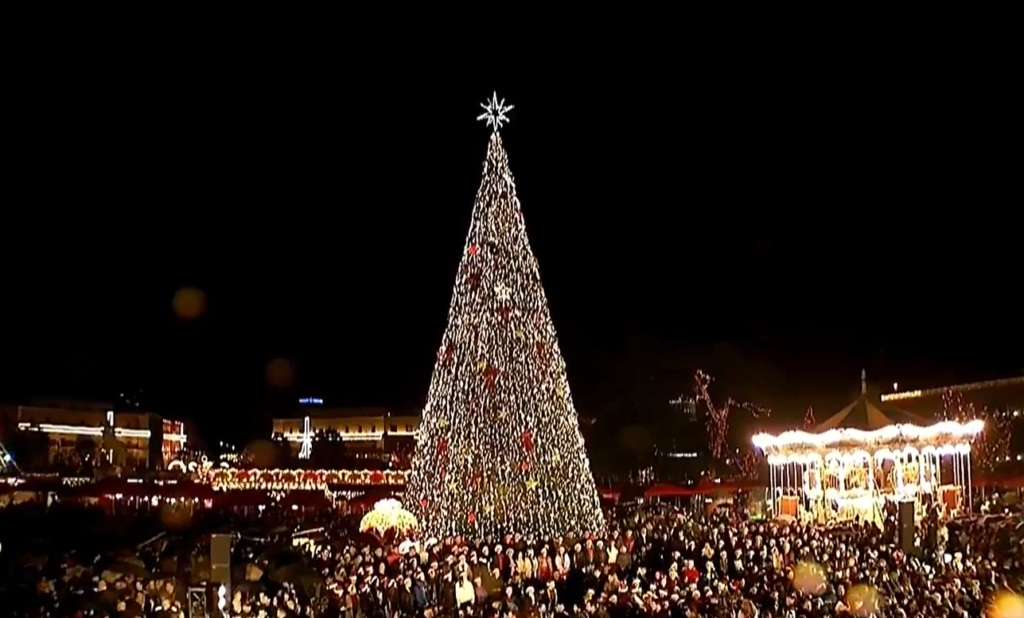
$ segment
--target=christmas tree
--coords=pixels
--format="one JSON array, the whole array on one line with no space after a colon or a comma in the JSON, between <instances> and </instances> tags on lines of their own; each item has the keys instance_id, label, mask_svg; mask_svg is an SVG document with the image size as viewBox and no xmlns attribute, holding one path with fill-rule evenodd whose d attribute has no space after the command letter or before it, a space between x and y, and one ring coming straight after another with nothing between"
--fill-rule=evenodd
<instances>
[{"instance_id":1,"label":"christmas tree","mask_svg":"<svg viewBox=\"0 0 1024 618\"><path fill-rule=\"evenodd\" d=\"M440 537L451 535L496 536L510 532L553 535L596 533L603 528L603 517L538 268L531 249L513 179L498 129L507 119L508 107L494 96L481 116L492 129L482 181L477 196L449 311L449 321L439 349L416 446L406 496L424 535Z\"/></svg>"}]
</instances>

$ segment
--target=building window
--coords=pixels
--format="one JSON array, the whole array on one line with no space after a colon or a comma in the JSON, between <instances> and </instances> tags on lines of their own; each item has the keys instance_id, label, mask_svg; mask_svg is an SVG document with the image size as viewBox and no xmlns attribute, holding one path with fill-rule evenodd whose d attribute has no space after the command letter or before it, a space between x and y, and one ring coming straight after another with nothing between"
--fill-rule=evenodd
<instances>
[{"instance_id":1,"label":"building window","mask_svg":"<svg viewBox=\"0 0 1024 618\"><path fill-rule=\"evenodd\" d=\"M361 425L357 426L357 433L362 433L363 430Z\"/></svg>"},{"instance_id":2,"label":"building window","mask_svg":"<svg viewBox=\"0 0 1024 618\"><path fill-rule=\"evenodd\" d=\"M376 426L374 425L372 426L371 427L371 433L376 433Z\"/></svg>"},{"instance_id":3,"label":"building window","mask_svg":"<svg viewBox=\"0 0 1024 618\"><path fill-rule=\"evenodd\" d=\"M393 433L398 431L397 426L398 425L391 425L390 427L390 431L393 432Z\"/></svg>"},{"instance_id":4,"label":"building window","mask_svg":"<svg viewBox=\"0 0 1024 618\"><path fill-rule=\"evenodd\" d=\"M413 430L413 429L412 425L406 425L406 431L411 433Z\"/></svg>"}]
</instances>

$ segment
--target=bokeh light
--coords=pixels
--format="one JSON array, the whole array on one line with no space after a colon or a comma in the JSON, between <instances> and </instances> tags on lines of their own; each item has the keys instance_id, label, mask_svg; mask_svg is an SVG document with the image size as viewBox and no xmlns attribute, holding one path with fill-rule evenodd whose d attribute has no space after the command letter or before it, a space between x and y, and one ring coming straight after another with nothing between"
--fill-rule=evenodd
<instances>
[{"instance_id":1,"label":"bokeh light","mask_svg":"<svg viewBox=\"0 0 1024 618\"><path fill-rule=\"evenodd\" d=\"M871 616L878 613L880 602L879 593L875 587L861 584L851 587L846 596L846 604L849 608L850 613L854 616L865 617Z\"/></svg>"},{"instance_id":2,"label":"bokeh light","mask_svg":"<svg viewBox=\"0 0 1024 618\"><path fill-rule=\"evenodd\" d=\"M273 442L266 440L256 440L248 445L245 450L252 456L252 464L255 468L262 469L273 469L279 467L278 456L278 449Z\"/></svg>"},{"instance_id":3,"label":"bokeh light","mask_svg":"<svg viewBox=\"0 0 1024 618\"><path fill-rule=\"evenodd\" d=\"M192 287L186 287L178 290L173 297L172 305L175 313L180 319L187 320L195 320L206 312L206 295L202 290Z\"/></svg>"},{"instance_id":4,"label":"bokeh light","mask_svg":"<svg viewBox=\"0 0 1024 618\"><path fill-rule=\"evenodd\" d=\"M800 562L794 567L793 574L793 588L804 594L811 595L817 595L822 593L826 586L826 578L824 570L820 565L810 562Z\"/></svg>"},{"instance_id":5,"label":"bokeh light","mask_svg":"<svg viewBox=\"0 0 1024 618\"><path fill-rule=\"evenodd\" d=\"M163 525L171 529L179 529L188 527L192 521L192 510L183 505L177 504L169 504L165 502L161 506L159 517Z\"/></svg>"},{"instance_id":6,"label":"bokeh light","mask_svg":"<svg viewBox=\"0 0 1024 618\"><path fill-rule=\"evenodd\" d=\"M273 360L267 365L266 372L267 382L271 385L278 388L289 388L294 384L297 371L294 363L287 359L279 358Z\"/></svg>"},{"instance_id":7,"label":"bokeh light","mask_svg":"<svg viewBox=\"0 0 1024 618\"><path fill-rule=\"evenodd\" d=\"M989 606L986 614L988 618L1024 618L1024 596L1008 591L999 594L994 598Z\"/></svg>"}]
</instances>

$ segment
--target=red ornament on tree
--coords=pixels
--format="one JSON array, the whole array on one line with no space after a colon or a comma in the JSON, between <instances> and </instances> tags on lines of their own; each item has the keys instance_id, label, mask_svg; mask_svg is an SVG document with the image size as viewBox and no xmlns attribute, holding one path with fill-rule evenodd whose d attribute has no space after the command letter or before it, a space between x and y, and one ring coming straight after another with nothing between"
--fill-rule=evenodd
<instances>
[{"instance_id":1,"label":"red ornament on tree","mask_svg":"<svg viewBox=\"0 0 1024 618\"><path fill-rule=\"evenodd\" d=\"M484 377L485 387L492 393L496 386L496 379L500 372L498 369L492 366L488 366L484 373Z\"/></svg>"},{"instance_id":2,"label":"red ornament on tree","mask_svg":"<svg viewBox=\"0 0 1024 618\"><path fill-rule=\"evenodd\" d=\"M467 519L468 523L473 524L475 524L476 520L476 516L475 512L471 511L467 514Z\"/></svg>"},{"instance_id":3,"label":"red ornament on tree","mask_svg":"<svg viewBox=\"0 0 1024 618\"><path fill-rule=\"evenodd\" d=\"M506 323L509 321L509 317L511 312L511 308L507 307L502 307L497 310L497 313L501 322Z\"/></svg>"},{"instance_id":4,"label":"red ornament on tree","mask_svg":"<svg viewBox=\"0 0 1024 618\"><path fill-rule=\"evenodd\" d=\"M424 498L421 499L421 505L424 509L427 507L428 503L428 499L424 497Z\"/></svg>"},{"instance_id":5,"label":"red ornament on tree","mask_svg":"<svg viewBox=\"0 0 1024 618\"><path fill-rule=\"evenodd\" d=\"M524 461L520 463L520 470L525 472L529 470L530 468L530 464L528 461Z\"/></svg>"},{"instance_id":6,"label":"red ornament on tree","mask_svg":"<svg viewBox=\"0 0 1024 618\"><path fill-rule=\"evenodd\" d=\"M439 359L443 366L447 367L451 365L453 359L454 353L454 346L449 345L443 347L439 352Z\"/></svg>"},{"instance_id":7,"label":"red ornament on tree","mask_svg":"<svg viewBox=\"0 0 1024 618\"><path fill-rule=\"evenodd\" d=\"M444 456L447 452L447 440L443 437L438 438L437 451L437 455Z\"/></svg>"},{"instance_id":8,"label":"red ornament on tree","mask_svg":"<svg viewBox=\"0 0 1024 618\"><path fill-rule=\"evenodd\" d=\"M525 430L522 435L522 442L524 450L528 453L531 453L533 450L533 445L532 430Z\"/></svg>"},{"instance_id":9,"label":"red ornament on tree","mask_svg":"<svg viewBox=\"0 0 1024 618\"><path fill-rule=\"evenodd\" d=\"M471 255L475 255L478 251L478 247L476 244L472 244L470 247L469 251Z\"/></svg>"}]
</instances>

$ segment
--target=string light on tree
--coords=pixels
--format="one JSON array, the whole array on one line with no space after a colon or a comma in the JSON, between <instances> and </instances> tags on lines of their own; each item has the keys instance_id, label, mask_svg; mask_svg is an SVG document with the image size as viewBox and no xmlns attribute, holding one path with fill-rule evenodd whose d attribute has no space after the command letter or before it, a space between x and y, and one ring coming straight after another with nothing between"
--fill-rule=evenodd
<instances>
[{"instance_id":1,"label":"string light on tree","mask_svg":"<svg viewBox=\"0 0 1024 618\"><path fill-rule=\"evenodd\" d=\"M442 537L457 534L488 536L512 532L557 536L599 532L605 525L567 380L566 372L538 270L529 242L507 156L498 129L508 122L507 112L513 108L493 95L479 118L493 129L449 311L449 320L435 363L406 492L424 535Z\"/></svg>"},{"instance_id":2,"label":"string light on tree","mask_svg":"<svg viewBox=\"0 0 1024 618\"><path fill-rule=\"evenodd\" d=\"M974 439L971 453L973 461L980 471L992 472L1001 464L1010 460L1010 453L1012 429L1008 417L997 412L993 412L984 407L978 411L973 403L965 399L961 390L950 389L942 394L943 410L943 420L966 422L976 419L984 420L985 426L984 431Z\"/></svg>"}]
</instances>

